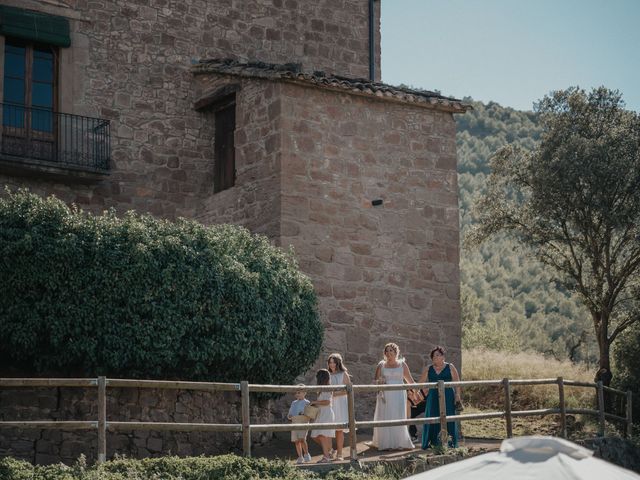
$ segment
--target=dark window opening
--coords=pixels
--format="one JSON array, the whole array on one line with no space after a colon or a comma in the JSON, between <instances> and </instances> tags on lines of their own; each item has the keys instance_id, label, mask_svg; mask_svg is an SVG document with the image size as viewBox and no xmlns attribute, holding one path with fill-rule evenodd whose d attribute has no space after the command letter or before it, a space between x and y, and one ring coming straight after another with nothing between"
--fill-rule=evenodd
<instances>
[{"instance_id":1,"label":"dark window opening","mask_svg":"<svg viewBox=\"0 0 640 480\"><path fill-rule=\"evenodd\" d=\"M236 177L235 164L235 149L234 134L236 126L235 103L235 96L233 96L230 102L225 102L224 107L215 110L215 117L214 176L214 193L225 190L234 186Z\"/></svg>"},{"instance_id":2,"label":"dark window opening","mask_svg":"<svg viewBox=\"0 0 640 480\"><path fill-rule=\"evenodd\" d=\"M44 24L40 21L24 23L35 31L26 29L22 38L5 35L3 72L2 98L0 104L0 167L21 173L36 171L54 175L71 175L88 177L93 174L102 175L108 171L110 154L110 122L106 120L60 112L58 106L59 51L57 45L41 43L47 39L45 33L49 32L52 39L61 41L65 38L55 36L60 22L52 21ZM6 33L7 25L0 22L0 33ZM0 8L0 17L6 13L6 9ZM43 25L51 28L43 30L36 27ZM25 14L27 19L33 18Z\"/></svg>"},{"instance_id":3,"label":"dark window opening","mask_svg":"<svg viewBox=\"0 0 640 480\"><path fill-rule=\"evenodd\" d=\"M55 127L53 113L56 109L57 95L57 51L55 47L36 44L6 37L5 44L5 50L3 96L3 108L2 123L4 127L9 127L17 134L45 138L53 136Z\"/></svg>"}]
</instances>

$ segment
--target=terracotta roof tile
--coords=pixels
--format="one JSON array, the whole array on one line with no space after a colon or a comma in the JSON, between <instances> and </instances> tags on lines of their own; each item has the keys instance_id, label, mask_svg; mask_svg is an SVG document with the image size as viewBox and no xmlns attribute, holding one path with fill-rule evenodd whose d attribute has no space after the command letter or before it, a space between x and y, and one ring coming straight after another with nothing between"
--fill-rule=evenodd
<instances>
[{"instance_id":1,"label":"terracotta roof tile","mask_svg":"<svg viewBox=\"0 0 640 480\"><path fill-rule=\"evenodd\" d=\"M306 72L302 71L301 65L293 63L283 64L272 64L261 62L247 62L230 59L207 59L199 62L192 67L192 73L197 74L215 73L247 77L280 80L310 84L322 88L346 91L360 95L373 96L455 112L463 113L473 107L458 99L443 96L436 92L399 87L360 78L353 78L336 75L329 75L322 71Z\"/></svg>"}]
</instances>

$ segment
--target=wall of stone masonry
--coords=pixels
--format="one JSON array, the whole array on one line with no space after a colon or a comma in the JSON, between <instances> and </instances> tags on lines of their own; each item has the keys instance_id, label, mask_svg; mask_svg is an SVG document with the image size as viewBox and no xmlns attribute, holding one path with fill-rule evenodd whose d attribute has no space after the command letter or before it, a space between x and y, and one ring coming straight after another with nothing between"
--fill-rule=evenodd
<instances>
[{"instance_id":1,"label":"wall of stone masonry","mask_svg":"<svg viewBox=\"0 0 640 480\"><path fill-rule=\"evenodd\" d=\"M416 378L428 361L428 354L433 345L440 344L448 349L447 359L459 365L461 341L459 294L459 237L455 129L453 114L349 94L285 84L282 93L282 246L294 246L302 270L311 276L320 298L320 307L326 327L324 353L335 351L343 353L357 383L370 383L386 342L398 342ZM383 206L372 207L373 199L383 199ZM319 359L318 366L324 366L325 356Z\"/></svg>"},{"instance_id":2,"label":"wall of stone masonry","mask_svg":"<svg viewBox=\"0 0 640 480\"><path fill-rule=\"evenodd\" d=\"M202 75L195 78L197 95L215 91L227 83L240 84L240 89L236 94L236 104L235 159L237 176L235 186L204 199L200 206L200 211L195 218L204 223L231 223L243 225L255 233L264 234L278 243L280 231L280 121L280 84L220 75Z\"/></svg>"},{"instance_id":3,"label":"wall of stone masonry","mask_svg":"<svg viewBox=\"0 0 640 480\"><path fill-rule=\"evenodd\" d=\"M61 179L26 178L0 172L0 183L27 187L40 194L55 194L67 202L74 202L87 210L97 212L113 206L120 212L130 209L170 218L178 216L197 217L214 203L212 173L213 152L212 126L204 114L193 111L194 81L188 67L197 59L229 57L278 63L302 63L304 70L319 70L351 76L367 77L368 73L368 0L137 0L72 0L69 8L37 0L6 0L7 4L70 18L72 47L60 50L60 108L63 112L112 120L112 168L110 177L100 182L80 184ZM379 79L379 21L376 30L378 36L376 62ZM209 199L208 206L203 206L203 199ZM378 20L380 6L376 3Z\"/></svg>"},{"instance_id":4,"label":"wall of stone masonry","mask_svg":"<svg viewBox=\"0 0 640 480\"><path fill-rule=\"evenodd\" d=\"M240 397L238 393L224 392L219 393L173 390L135 389L107 389L107 421L240 423ZM242 451L242 442L240 434L227 433L148 431L107 432L107 459L117 454L135 458L155 457L169 454L182 456L207 455ZM97 420L97 400L96 389L48 388L24 389L0 389L0 420ZM84 431L34 430L5 429L0 436L0 456L11 456L39 464L62 463L73 464L82 453L90 463L96 460L97 454L97 430ZM275 412L273 401L257 401L252 398L251 423L273 423L275 417L280 420L281 412ZM264 434L254 434L253 441L258 443L266 441L272 435Z\"/></svg>"}]
</instances>

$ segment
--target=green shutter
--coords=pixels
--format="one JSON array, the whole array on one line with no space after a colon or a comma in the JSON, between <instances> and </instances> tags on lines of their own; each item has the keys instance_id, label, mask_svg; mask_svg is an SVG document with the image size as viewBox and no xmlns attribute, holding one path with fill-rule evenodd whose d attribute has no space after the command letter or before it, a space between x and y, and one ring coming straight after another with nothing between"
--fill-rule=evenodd
<instances>
[{"instance_id":1,"label":"green shutter","mask_svg":"<svg viewBox=\"0 0 640 480\"><path fill-rule=\"evenodd\" d=\"M35 42L63 47L69 47L70 43L69 22L66 18L34 12L12 7L4 6L0 6L0 34L11 37L34 41Z\"/></svg>"}]
</instances>

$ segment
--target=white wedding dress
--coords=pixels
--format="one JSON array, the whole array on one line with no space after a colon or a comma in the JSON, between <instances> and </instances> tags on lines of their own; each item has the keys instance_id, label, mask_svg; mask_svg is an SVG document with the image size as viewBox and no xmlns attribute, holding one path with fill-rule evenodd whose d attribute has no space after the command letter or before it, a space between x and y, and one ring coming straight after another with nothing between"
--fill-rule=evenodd
<instances>
[{"instance_id":1,"label":"white wedding dress","mask_svg":"<svg viewBox=\"0 0 640 480\"><path fill-rule=\"evenodd\" d=\"M391 420L406 419L407 399L406 390L397 390L393 391L383 391L383 399L380 394L377 397L374 420ZM372 445L380 450L399 449L413 449L414 446L411 440L407 426L395 426L393 427L378 427L374 428L374 432ZM403 363L401 360L398 367L394 368L387 368L384 363L381 366L381 373L385 380L386 384L403 384Z\"/></svg>"}]
</instances>

